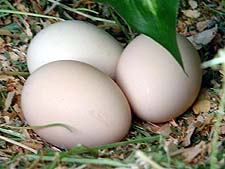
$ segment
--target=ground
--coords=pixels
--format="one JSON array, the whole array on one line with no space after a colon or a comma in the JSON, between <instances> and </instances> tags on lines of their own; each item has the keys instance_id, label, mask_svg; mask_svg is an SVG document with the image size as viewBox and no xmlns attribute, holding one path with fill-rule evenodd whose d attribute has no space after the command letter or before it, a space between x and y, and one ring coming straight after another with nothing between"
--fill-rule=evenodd
<instances>
[{"instance_id":1,"label":"ground","mask_svg":"<svg viewBox=\"0 0 225 169\"><path fill-rule=\"evenodd\" d=\"M144 122L135 117L128 136L123 141L118 143L91 148L80 146L68 151L60 149L49 144L44 141L33 132L28 126L23 116L20 106L20 100L21 90L26 79L29 75L26 63L26 54L28 45L33 36L44 27L59 20L61 18L66 20L71 19L85 20L94 24L104 29L113 36L125 46L136 33L132 30L119 18L117 13L107 6L100 5L91 0L80 0L76 1L68 0L61 1L57 3L53 0L35 0L31 1L19 0L10 1L6 0L0 0L0 10L8 10L0 13L0 118L0 168L80 168L130 168L134 169L143 168L153 168L157 169L166 168L203 168L225 168L225 118L223 114L223 109L224 105L223 100L223 67L209 68L203 69L203 80L200 94L197 100L189 110L181 116L164 124L156 124ZM217 52L224 47L225 41L225 19L224 2L217 0L182 0L180 4L178 15L177 31L187 37L194 45L198 49L202 62L212 59L216 56ZM77 8L87 8L89 11L77 10ZM120 26L114 23L115 20L120 21ZM27 16L27 13L36 14L33 16ZM98 13L98 14L91 12L90 9Z\"/></svg>"}]
</instances>

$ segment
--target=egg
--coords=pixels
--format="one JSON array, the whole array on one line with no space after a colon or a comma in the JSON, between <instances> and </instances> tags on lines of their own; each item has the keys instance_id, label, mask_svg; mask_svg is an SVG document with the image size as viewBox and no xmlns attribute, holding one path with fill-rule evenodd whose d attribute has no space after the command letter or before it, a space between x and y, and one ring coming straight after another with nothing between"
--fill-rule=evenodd
<instances>
[{"instance_id":1,"label":"egg","mask_svg":"<svg viewBox=\"0 0 225 169\"><path fill-rule=\"evenodd\" d=\"M82 21L62 21L50 25L45 28L38 33L32 40L28 48L27 55L27 63L30 74L31 73L41 66L48 63L53 61L64 60L71 60L80 61L91 65L99 69L107 74L113 78L115 74L115 70L117 65L118 60L122 52L122 46L110 35L101 29L89 23Z\"/></svg>"},{"instance_id":2,"label":"egg","mask_svg":"<svg viewBox=\"0 0 225 169\"><path fill-rule=\"evenodd\" d=\"M184 37L180 35L177 35L178 46L181 54L184 66L185 72L182 68L172 56L165 48L148 36L142 34L138 36L131 42L128 45L125 49L119 61L116 73L116 79L119 85L127 97L134 112L138 117L146 121L158 123L165 122L177 117L186 111L194 102L199 92L201 84L202 75L200 65L200 58L197 52L190 42Z\"/></svg>"},{"instance_id":3,"label":"egg","mask_svg":"<svg viewBox=\"0 0 225 169\"><path fill-rule=\"evenodd\" d=\"M125 137L129 130L131 123L131 114L129 105L123 93L116 83L109 77L99 70L87 64L76 61L55 61L41 67L32 73L28 78L23 87L21 97L21 107L25 118L29 125L34 126L43 126L56 123L63 124L68 127L60 126L54 126L36 129L33 130L41 137L48 142L59 147L66 148L72 148L78 144L82 144L86 146L96 146L119 141Z\"/></svg>"}]
</instances>

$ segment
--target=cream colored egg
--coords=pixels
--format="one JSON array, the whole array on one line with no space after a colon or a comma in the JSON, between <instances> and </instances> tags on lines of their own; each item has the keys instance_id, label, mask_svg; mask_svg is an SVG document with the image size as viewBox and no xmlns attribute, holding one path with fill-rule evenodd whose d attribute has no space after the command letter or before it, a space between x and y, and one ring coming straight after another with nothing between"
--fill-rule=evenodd
<instances>
[{"instance_id":1,"label":"cream colored egg","mask_svg":"<svg viewBox=\"0 0 225 169\"><path fill-rule=\"evenodd\" d=\"M48 142L60 147L67 148L72 148L78 144L82 144L88 146L96 146L119 141L125 137L129 130L131 123L131 115L129 105L123 93L113 80L97 69L87 64L75 61L56 61L45 65L38 69L30 75L25 84L22 91L21 105L25 118L30 126L41 126L56 123L61 123L70 127L71 131L61 126L57 126L34 130L36 133Z\"/></svg>"},{"instance_id":2,"label":"cream colored egg","mask_svg":"<svg viewBox=\"0 0 225 169\"><path fill-rule=\"evenodd\" d=\"M118 65L116 74L118 83L126 95L130 103L133 110L140 118L144 120L158 123L167 121L179 116L187 110L192 105L196 98L200 89L202 77L200 65L200 59L198 53L187 39L181 35L177 35L177 40L187 75L184 72L180 66L167 50L155 41L149 37L144 35L139 35L125 48Z\"/></svg>"},{"instance_id":3,"label":"cream colored egg","mask_svg":"<svg viewBox=\"0 0 225 169\"><path fill-rule=\"evenodd\" d=\"M48 26L39 32L32 40L29 46L27 54L27 60L28 68L31 73L38 68L43 65L53 61L62 60L74 60L84 62L89 64L99 69L107 74L113 78L114 76L118 60L122 52L122 48L120 44L111 36L107 33L101 29L92 24L81 21L65 21L61 22L58 22Z\"/></svg>"}]
</instances>

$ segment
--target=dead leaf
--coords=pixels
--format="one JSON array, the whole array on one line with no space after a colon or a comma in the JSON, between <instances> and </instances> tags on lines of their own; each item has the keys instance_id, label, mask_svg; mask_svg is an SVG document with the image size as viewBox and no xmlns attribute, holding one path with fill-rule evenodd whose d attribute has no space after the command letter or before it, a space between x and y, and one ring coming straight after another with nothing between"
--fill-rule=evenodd
<instances>
[{"instance_id":1,"label":"dead leaf","mask_svg":"<svg viewBox=\"0 0 225 169\"><path fill-rule=\"evenodd\" d=\"M21 57L16 54L17 53L12 52L9 52L10 58L11 59L14 61L19 61L17 60Z\"/></svg>"},{"instance_id":2,"label":"dead leaf","mask_svg":"<svg viewBox=\"0 0 225 169\"><path fill-rule=\"evenodd\" d=\"M209 20L205 20L207 21L201 21L196 24L197 29L200 33L201 32L207 28L209 24Z\"/></svg>"},{"instance_id":3,"label":"dead leaf","mask_svg":"<svg viewBox=\"0 0 225 169\"><path fill-rule=\"evenodd\" d=\"M206 45L212 41L212 40L215 36L218 29L217 26L211 29L206 30L198 34L194 37L196 43L199 44Z\"/></svg>"},{"instance_id":4,"label":"dead leaf","mask_svg":"<svg viewBox=\"0 0 225 169\"><path fill-rule=\"evenodd\" d=\"M0 80L3 81L7 81L12 78L13 77L11 77L7 75L4 75L1 71L0 73Z\"/></svg>"},{"instance_id":5,"label":"dead leaf","mask_svg":"<svg viewBox=\"0 0 225 169\"><path fill-rule=\"evenodd\" d=\"M164 143L164 148L168 155L169 154L171 157L171 154L174 154L172 153L177 152L178 148L178 146L175 142L174 140L170 139L171 140L166 140Z\"/></svg>"},{"instance_id":6,"label":"dead leaf","mask_svg":"<svg viewBox=\"0 0 225 169\"><path fill-rule=\"evenodd\" d=\"M204 123L204 119L203 115L198 115L196 119L198 121L196 122L203 123ZM198 125L197 127L199 127Z\"/></svg>"},{"instance_id":7,"label":"dead leaf","mask_svg":"<svg viewBox=\"0 0 225 169\"><path fill-rule=\"evenodd\" d=\"M17 9L23 12L29 12L29 8L24 6L22 3L18 3L17 5Z\"/></svg>"},{"instance_id":8,"label":"dead leaf","mask_svg":"<svg viewBox=\"0 0 225 169\"><path fill-rule=\"evenodd\" d=\"M31 30L30 25L26 22L24 22L24 24L26 28L25 30L24 30L27 35L27 36L32 37L33 35L32 31Z\"/></svg>"},{"instance_id":9,"label":"dead leaf","mask_svg":"<svg viewBox=\"0 0 225 169\"><path fill-rule=\"evenodd\" d=\"M4 40L0 37L0 45L1 47L4 43Z\"/></svg>"},{"instance_id":10,"label":"dead leaf","mask_svg":"<svg viewBox=\"0 0 225 169\"><path fill-rule=\"evenodd\" d=\"M197 116L195 125L196 127L196 129L199 133L201 130L201 134L204 135L208 135L214 122L214 118L213 114L212 114L205 113L201 114Z\"/></svg>"},{"instance_id":11,"label":"dead leaf","mask_svg":"<svg viewBox=\"0 0 225 169\"><path fill-rule=\"evenodd\" d=\"M6 124L10 124L11 122L9 116L3 116L3 118Z\"/></svg>"},{"instance_id":12,"label":"dead leaf","mask_svg":"<svg viewBox=\"0 0 225 169\"><path fill-rule=\"evenodd\" d=\"M170 128L170 124L169 123L165 123L167 124L162 125L156 133L160 134L164 136L169 136L172 132Z\"/></svg>"},{"instance_id":13,"label":"dead leaf","mask_svg":"<svg viewBox=\"0 0 225 169\"><path fill-rule=\"evenodd\" d=\"M191 123L191 122L195 121L196 117L192 116L184 118L186 119L187 123Z\"/></svg>"},{"instance_id":14,"label":"dead leaf","mask_svg":"<svg viewBox=\"0 0 225 169\"><path fill-rule=\"evenodd\" d=\"M184 139L183 144L185 147L189 146L191 143L191 138L194 132L196 127L195 127L194 123L190 123L192 124L189 124L188 128L186 134L187 132L187 134Z\"/></svg>"},{"instance_id":15,"label":"dead leaf","mask_svg":"<svg viewBox=\"0 0 225 169\"><path fill-rule=\"evenodd\" d=\"M222 159L218 162L220 166L225 166L225 158Z\"/></svg>"},{"instance_id":16,"label":"dead leaf","mask_svg":"<svg viewBox=\"0 0 225 169\"><path fill-rule=\"evenodd\" d=\"M202 32L195 35L191 36L187 38L195 47L196 49L200 49L205 45L209 44L214 38L216 35L217 30L218 30L217 26L214 27L214 28L206 30Z\"/></svg>"},{"instance_id":17,"label":"dead leaf","mask_svg":"<svg viewBox=\"0 0 225 169\"><path fill-rule=\"evenodd\" d=\"M183 14L188 17L191 18L196 18L200 17L201 13L197 10L182 10Z\"/></svg>"},{"instance_id":18,"label":"dead leaf","mask_svg":"<svg viewBox=\"0 0 225 169\"><path fill-rule=\"evenodd\" d=\"M9 36L13 34L8 30L4 29L0 29L0 35L4 35Z\"/></svg>"},{"instance_id":19,"label":"dead leaf","mask_svg":"<svg viewBox=\"0 0 225 169\"><path fill-rule=\"evenodd\" d=\"M43 145L40 143L39 143L32 141L33 142L27 141L26 141L22 142L22 143L27 146L36 150L39 150L43 148Z\"/></svg>"},{"instance_id":20,"label":"dead leaf","mask_svg":"<svg viewBox=\"0 0 225 169\"><path fill-rule=\"evenodd\" d=\"M173 118L170 122L171 125L175 127L178 127L179 126Z\"/></svg>"},{"instance_id":21,"label":"dead leaf","mask_svg":"<svg viewBox=\"0 0 225 169\"><path fill-rule=\"evenodd\" d=\"M10 43L12 40L8 35L5 39L7 43Z\"/></svg>"},{"instance_id":22,"label":"dead leaf","mask_svg":"<svg viewBox=\"0 0 225 169\"><path fill-rule=\"evenodd\" d=\"M204 88L203 87L200 91L198 98L198 100L210 100L210 94L208 89Z\"/></svg>"},{"instance_id":23,"label":"dead leaf","mask_svg":"<svg viewBox=\"0 0 225 169\"><path fill-rule=\"evenodd\" d=\"M18 113L22 111L21 110L19 106L17 105L19 104L15 104L13 107L13 108L17 114Z\"/></svg>"},{"instance_id":24,"label":"dead leaf","mask_svg":"<svg viewBox=\"0 0 225 169\"><path fill-rule=\"evenodd\" d=\"M187 24L186 26L185 22L178 20L177 26L177 30L179 33L186 34L187 32Z\"/></svg>"},{"instance_id":25,"label":"dead leaf","mask_svg":"<svg viewBox=\"0 0 225 169\"><path fill-rule=\"evenodd\" d=\"M204 123L207 124L212 124L215 118L213 114L205 113L203 114L202 114L204 118Z\"/></svg>"},{"instance_id":26,"label":"dead leaf","mask_svg":"<svg viewBox=\"0 0 225 169\"><path fill-rule=\"evenodd\" d=\"M225 125L221 126L221 134L224 135L225 135Z\"/></svg>"},{"instance_id":27,"label":"dead leaf","mask_svg":"<svg viewBox=\"0 0 225 169\"><path fill-rule=\"evenodd\" d=\"M43 14L43 11L41 6L40 3L33 1L31 1L31 3L33 7L39 14Z\"/></svg>"},{"instance_id":28,"label":"dead leaf","mask_svg":"<svg viewBox=\"0 0 225 169\"><path fill-rule=\"evenodd\" d=\"M193 0L189 0L188 3L192 9L196 9L198 7L198 3L197 2Z\"/></svg>"},{"instance_id":29,"label":"dead leaf","mask_svg":"<svg viewBox=\"0 0 225 169\"><path fill-rule=\"evenodd\" d=\"M10 112L12 113L6 112L2 112L2 114L1 115L9 118L10 119L14 119L17 115L17 113L15 112Z\"/></svg>"},{"instance_id":30,"label":"dead leaf","mask_svg":"<svg viewBox=\"0 0 225 169\"><path fill-rule=\"evenodd\" d=\"M197 114L209 112L211 105L209 100L198 100L194 105L192 108L195 114Z\"/></svg>"},{"instance_id":31,"label":"dead leaf","mask_svg":"<svg viewBox=\"0 0 225 169\"><path fill-rule=\"evenodd\" d=\"M13 90L12 92L8 92L7 97L5 103L4 111L7 112L10 106L11 106L12 100L15 95L15 93Z\"/></svg>"},{"instance_id":32,"label":"dead leaf","mask_svg":"<svg viewBox=\"0 0 225 169\"><path fill-rule=\"evenodd\" d=\"M205 150L203 149L205 146L205 142L202 141L194 147L189 148L185 149L185 150L182 154L184 157L184 161L188 163L191 163L196 157L197 156L203 151Z\"/></svg>"},{"instance_id":33,"label":"dead leaf","mask_svg":"<svg viewBox=\"0 0 225 169\"><path fill-rule=\"evenodd\" d=\"M24 134L27 139L31 139L31 137L28 131L28 129L23 129L22 132L23 136ZM24 121L25 121L25 120L24 119Z\"/></svg>"},{"instance_id":34,"label":"dead leaf","mask_svg":"<svg viewBox=\"0 0 225 169\"><path fill-rule=\"evenodd\" d=\"M58 166L54 169L69 169L69 168L65 166L59 166L61 165Z\"/></svg>"}]
</instances>

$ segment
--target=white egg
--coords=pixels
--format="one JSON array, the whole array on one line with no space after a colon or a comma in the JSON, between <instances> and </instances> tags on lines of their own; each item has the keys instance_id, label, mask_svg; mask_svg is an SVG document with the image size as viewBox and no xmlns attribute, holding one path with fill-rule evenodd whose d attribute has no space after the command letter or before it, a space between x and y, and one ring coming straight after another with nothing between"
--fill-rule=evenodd
<instances>
[{"instance_id":1,"label":"white egg","mask_svg":"<svg viewBox=\"0 0 225 169\"><path fill-rule=\"evenodd\" d=\"M58 22L48 26L42 30L34 37L29 46L27 54L27 60L28 68L31 73L38 68L43 65L53 61L62 60L74 60L83 62L91 65L99 69L105 73L113 78L114 76L117 63L122 51L121 45L110 35L101 29L92 24L81 21L65 21L61 22Z\"/></svg>"},{"instance_id":2,"label":"white egg","mask_svg":"<svg viewBox=\"0 0 225 169\"><path fill-rule=\"evenodd\" d=\"M29 76L22 90L21 103L22 110L27 121L32 126L40 126L56 123L64 124L70 127L71 131L61 126L54 126L35 130L36 133L48 142L60 147L71 148L78 144L82 144L86 146L96 146L119 141L125 137L129 130L131 123L131 114L129 105L124 95L121 90L113 80L102 72L90 65L75 61L56 61L45 65L38 69Z\"/></svg>"},{"instance_id":3,"label":"white egg","mask_svg":"<svg viewBox=\"0 0 225 169\"><path fill-rule=\"evenodd\" d=\"M200 89L202 76L201 78L200 58L197 52L189 41L184 37L180 35L177 35L177 40L186 73L184 72L182 68L166 49L158 43L149 37L144 35L140 35L133 40L124 50L118 64L116 77L118 83L126 95L134 112L139 117L144 120L158 123L167 121L177 117L183 113L192 105L196 98Z\"/></svg>"}]
</instances>

